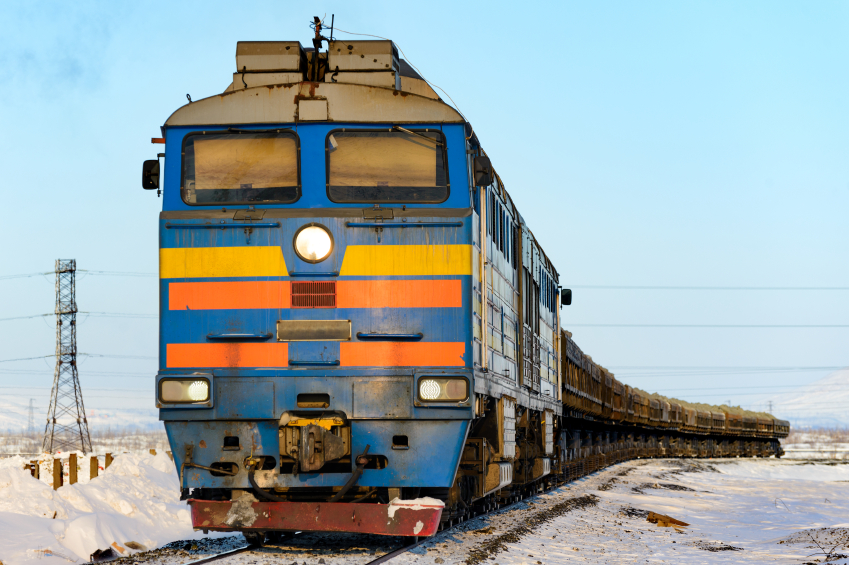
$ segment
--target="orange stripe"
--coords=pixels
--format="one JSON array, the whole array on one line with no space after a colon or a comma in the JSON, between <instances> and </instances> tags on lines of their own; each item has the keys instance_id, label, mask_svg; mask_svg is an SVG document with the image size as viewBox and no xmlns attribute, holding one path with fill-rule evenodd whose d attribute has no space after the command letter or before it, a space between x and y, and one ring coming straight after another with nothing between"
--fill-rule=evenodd
<instances>
[{"instance_id":1,"label":"orange stripe","mask_svg":"<svg viewBox=\"0 0 849 565\"><path fill-rule=\"evenodd\" d=\"M401 366L464 366L465 342L424 342L414 343L380 342L373 343L361 342L342 342L340 346L340 366L347 366L386 367Z\"/></svg>"},{"instance_id":2,"label":"orange stripe","mask_svg":"<svg viewBox=\"0 0 849 565\"><path fill-rule=\"evenodd\" d=\"M460 280L367 280L363 281L337 281L337 308L413 308L462 307L462 288ZM290 308L290 281L236 281L230 282L197 282L187 283L175 282L169 283L169 310L255 309L280 308Z\"/></svg>"},{"instance_id":3,"label":"orange stripe","mask_svg":"<svg viewBox=\"0 0 849 565\"><path fill-rule=\"evenodd\" d=\"M290 308L290 283L286 281L235 281L233 282L217 282L169 283L169 310L252 309L277 308Z\"/></svg>"},{"instance_id":4,"label":"orange stripe","mask_svg":"<svg viewBox=\"0 0 849 565\"><path fill-rule=\"evenodd\" d=\"M393 308L462 307L461 280L362 280L360 281L337 281L337 308Z\"/></svg>"},{"instance_id":5,"label":"orange stripe","mask_svg":"<svg viewBox=\"0 0 849 565\"><path fill-rule=\"evenodd\" d=\"M170 368L218 367L288 367L288 343L181 343L181 344L166 344L166 366Z\"/></svg>"}]
</instances>

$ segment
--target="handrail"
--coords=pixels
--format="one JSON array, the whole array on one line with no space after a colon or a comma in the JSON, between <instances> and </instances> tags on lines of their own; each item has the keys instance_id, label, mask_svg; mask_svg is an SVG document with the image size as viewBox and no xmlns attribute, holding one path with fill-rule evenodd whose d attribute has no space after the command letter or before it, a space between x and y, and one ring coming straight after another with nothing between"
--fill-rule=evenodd
<instances>
[{"instance_id":1,"label":"handrail","mask_svg":"<svg viewBox=\"0 0 849 565\"><path fill-rule=\"evenodd\" d=\"M301 361L289 359L287 363L291 366L337 366L341 363L339 360L329 361Z\"/></svg>"},{"instance_id":2,"label":"handrail","mask_svg":"<svg viewBox=\"0 0 849 565\"><path fill-rule=\"evenodd\" d=\"M419 340L423 338L423 333L368 333L358 332L356 335L358 339L369 339L402 340Z\"/></svg>"},{"instance_id":3,"label":"handrail","mask_svg":"<svg viewBox=\"0 0 849 565\"><path fill-rule=\"evenodd\" d=\"M271 332L265 333L211 333L207 335L207 339L216 340L267 340L274 336Z\"/></svg>"},{"instance_id":4,"label":"handrail","mask_svg":"<svg viewBox=\"0 0 849 565\"><path fill-rule=\"evenodd\" d=\"M379 228L397 228L420 227L459 227L463 226L463 222L445 222L435 221L433 222L426 221L422 222L346 222L346 227Z\"/></svg>"},{"instance_id":5,"label":"handrail","mask_svg":"<svg viewBox=\"0 0 849 565\"><path fill-rule=\"evenodd\" d=\"M278 222L264 223L232 223L210 224L174 224L166 223L166 229L219 229L258 228L269 228L280 227L280 223Z\"/></svg>"}]
</instances>

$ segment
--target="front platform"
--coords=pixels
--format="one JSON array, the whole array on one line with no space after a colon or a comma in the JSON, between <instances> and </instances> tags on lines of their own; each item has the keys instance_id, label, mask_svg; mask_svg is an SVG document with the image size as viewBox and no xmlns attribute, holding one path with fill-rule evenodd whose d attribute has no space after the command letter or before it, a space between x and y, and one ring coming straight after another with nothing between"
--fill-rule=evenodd
<instances>
[{"instance_id":1,"label":"front platform","mask_svg":"<svg viewBox=\"0 0 849 565\"><path fill-rule=\"evenodd\" d=\"M248 499L232 501L189 500L194 529L222 531L330 531L399 536L431 536L437 532L444 504L437 499L423 498L414 500L394 500L388 504L359 503L295 502L256 502Z\"/></svg>"}]
</instances>

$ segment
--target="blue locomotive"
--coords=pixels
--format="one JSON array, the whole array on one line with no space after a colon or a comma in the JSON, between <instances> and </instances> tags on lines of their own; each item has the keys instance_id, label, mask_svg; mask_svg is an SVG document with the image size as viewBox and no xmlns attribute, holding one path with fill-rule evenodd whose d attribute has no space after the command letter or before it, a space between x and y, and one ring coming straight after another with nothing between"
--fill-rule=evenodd
<instances>
[{"instance_id":1,"label":"blue locomotive","mask_svg":"<svg viewBox=\"0 0 849 565\"><path fill-rule=\"evenodd\" d=\"M197 530L241 530L255 542L272 531L327 530L414 536L432 535L440 525L551 485L581 470L631 456L664 440L626 430L628 417L612 418L614 381L607 405L582 389L600 382L598 367L570 350L559 320L560 305L571 300L553 266L516 209L469 124L402 59L392 41L338 41L328 41L326 52L294 42L239 42L232 83L223 93L186 104L169 117L162 128L163 155L144 164L144 188L162 189L163 209L160 215L160 369L156 378L156 398ZM599 403L598 415L579 404L588 398ZM611 428L601 427L606 405Z\"/></svg>"}]
</instances>

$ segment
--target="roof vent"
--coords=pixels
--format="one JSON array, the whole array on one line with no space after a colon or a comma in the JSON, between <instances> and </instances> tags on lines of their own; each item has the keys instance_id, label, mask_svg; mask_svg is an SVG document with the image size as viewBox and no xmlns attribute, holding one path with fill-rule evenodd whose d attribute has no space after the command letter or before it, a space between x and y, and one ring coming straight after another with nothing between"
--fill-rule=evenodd
<instances>
[{"instance_id":1,"label":"roof vent","mask_svg":"<svg viewBox=\"0 0 849 565\"><path fill-rule=\"evenodd\" d=\"M306 69L306 54L300 43L296 41L270 42L247 42L243 41L237 43L236 59L237 67L237 72L297 72L303 73Z\"/></svg>"},{"instance_id":2,"label":"roof vent","mask_svg":"<svg viewBox=\"0 0 849 565\"><path fill-rule=\"evenodd\" d=\"M336 40L329 43L328 52L328 69L325 78L326 82L341 82L393 88L397 90L401 90L401 67L397 49L392 41L387 40L375 41L348 41Z\"/></svg>"},{"instance_id":3,"label":"roof vent","mask_svg":"<svg viewBox=\"0 0 849 565\"><path fill-rule=\"evenodd\" d=\"M288 41L278 42L244 42L237 42L236 60L237 70L233 76L233 82L227 90L231 91L260 86L282 84L294 84L304 80L304 73L307 68L307 59L305 51L299 42Z\"/></svg>"}]
</instances>

